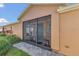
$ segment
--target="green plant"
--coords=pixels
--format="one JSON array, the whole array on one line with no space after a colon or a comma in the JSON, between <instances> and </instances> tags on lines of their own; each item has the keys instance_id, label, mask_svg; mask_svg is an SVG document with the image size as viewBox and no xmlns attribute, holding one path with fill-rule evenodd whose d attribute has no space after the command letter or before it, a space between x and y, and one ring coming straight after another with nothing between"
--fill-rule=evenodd
<instances>
[{"instance_id":1,"label":"green plant","mask_svg":"<svg viewBox=\"0 0 79 59\"><path fill-rule=\"evenodd\" d=\"M19 42L21 39L15 35L10 35L6 37L8 38L6 39L10 42L9 43L13 44Z\"/></svg>"},{"instance_id":2,"label":"green plant","mask_svg":"<svg viewBox=\"0 0 79 59\"><path fill-rule=\"evenodd\" d=\"M6 36L6 34L4 33L0 33L0 36Z\"/></svg>"},{"instance_id":3,"label":"green plant","mask_svg":"<svg viewBox=\"0 0 79 59\"><path fill-rule=\"evenodd\" d=\"M8 56L31 56L29 54L23 51L13 47L12 48L11 47L5 55Z\"/></svg>"},{"instance_id":4,"label":"green plant","mask_svg":"<svg viewBox=\"0 0 79 59\"><path fill-rule=\"evenodd\" d=\"M11 44L8 44L10 43L5 40L0 40L0 55L4 55L8 50L11 46Z\"/></svg>"},{"instance_id":5,"label":"green plant","mask_svg":"<svg viewBox=\"0 0 79 59\"><path fill-rule=\"evenodd\" d=\"M15 35L9 35L7 36L0 36L0 55L5 53L7 49L8 50L9 49L11 45L20 41L21 39Z\"/></svg>"},{"instance_id":6,"label":"green plant","mask_svg":"<svg viewBox=\"0 0 79 59\"><path fill-rule=\"evenodd\" d=\"M16 43L20 41L21 41L21 39L15 35L8 35L6 36L0 36L0 55L5 56L3 55L7 54L10 49L11 48L12 48L12 44ZM20 51L16 50L15 51L15 52L11 52L15 55L22 55L20 54L25 55L26 55L26 54ZM11 51L15 50L13 49L11 49Z\"/></svg>"}]
</instances>

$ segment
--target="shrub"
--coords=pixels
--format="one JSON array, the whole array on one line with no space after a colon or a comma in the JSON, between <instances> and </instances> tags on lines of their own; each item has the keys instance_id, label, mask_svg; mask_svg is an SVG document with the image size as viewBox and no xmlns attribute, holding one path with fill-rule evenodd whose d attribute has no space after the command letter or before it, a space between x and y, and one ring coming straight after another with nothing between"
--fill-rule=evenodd
<instances>
[{"instance_id":1,"label":"shrub","mask_svg":"<svg viewBox=\"0 0 79 59\"><path fill-rule=\"evenodd\" d=\"M12 45L13 44L19 42L21 39L15 35L9 35L7 36L1 37L0 42L0 55L5 55L11 47Z\"/></svg>"},{"instance_id":2,"label":"shrub","mask_svg":"<svg viewBox=\"0 0 79 59\"><path fill-rule=\"evenodd\" d=\"M13 44L19 42L21 39L15 35L11 35L7 36L7 39L9 43Z\"/></svg>"},{"instance_id":3,"label":"shrub","mask_svg":"<svg viewBox=\"0 0 79 59\"><path fill-rule=\"evenodd\" d=\"M4 55L8 50L11 46L11 44L8 44L10 43L5 40L0 40L0 55Z\"/></svg>"}]
</instances>

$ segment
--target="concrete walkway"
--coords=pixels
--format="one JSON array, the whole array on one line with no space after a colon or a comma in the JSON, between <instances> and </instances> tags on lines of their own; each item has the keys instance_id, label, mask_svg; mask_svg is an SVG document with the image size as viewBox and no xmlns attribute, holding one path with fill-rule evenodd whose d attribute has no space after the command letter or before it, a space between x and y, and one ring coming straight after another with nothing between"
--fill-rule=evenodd
<instances>
[{"instance_id":1,"label":"concrete walkway","mask_svg":"<svg viewBox=\"0 0 79 59\"><path fill-rule=\"evenodd\" d=\"M36 46L29 44L25 42L19 42L21 43L14 44L13 47L15 47L24 51L28 53L33 56L63 56L63 54L58 54L54 52L46 50Z\"/></svg>"}]
</instances>

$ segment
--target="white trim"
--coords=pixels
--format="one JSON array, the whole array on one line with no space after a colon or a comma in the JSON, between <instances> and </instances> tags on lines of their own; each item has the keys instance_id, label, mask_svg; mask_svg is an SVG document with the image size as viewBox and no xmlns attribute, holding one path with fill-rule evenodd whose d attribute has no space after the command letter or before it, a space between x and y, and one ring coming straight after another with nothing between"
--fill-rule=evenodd
<instances>
[{"instance_id":1,"label":"white trim","mask_svg":"<svg viewBox=\"0 0 79 59\"><path fill-rule=\"evenodd\" d=\"M66 12L77 9L79 8L79 4L75 4L75 5L68 6L66 7L62 7L56 10L60 13Z\"/></svg>"}]
</instances>

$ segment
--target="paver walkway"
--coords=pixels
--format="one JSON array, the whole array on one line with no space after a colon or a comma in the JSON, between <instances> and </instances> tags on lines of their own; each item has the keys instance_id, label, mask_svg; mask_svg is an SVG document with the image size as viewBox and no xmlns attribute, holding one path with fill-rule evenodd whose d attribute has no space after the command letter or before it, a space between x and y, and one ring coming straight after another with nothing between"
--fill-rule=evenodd
<instances>
[{"instance_id":1,"label":"paver walkway","mask_svg":"<svg viewBox=\"0 0 79 59\"><path fill-rule=\"evenodd\" d=\"M26 52L33 56L63 56L63 54L58 54L54 52L50 51L44 49L33 45L25 42L21 42L19 43L13 45L13 46Z\"/></svg>"}]
</instances>

